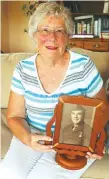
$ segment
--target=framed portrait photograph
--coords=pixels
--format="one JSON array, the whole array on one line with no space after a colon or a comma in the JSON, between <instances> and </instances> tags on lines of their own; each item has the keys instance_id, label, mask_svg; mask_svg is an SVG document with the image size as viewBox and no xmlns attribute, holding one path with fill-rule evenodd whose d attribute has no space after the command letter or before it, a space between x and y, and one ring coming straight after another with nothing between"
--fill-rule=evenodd
<instances>
[{"instance_id":1,"label":"framed portrait photograph","mask_svg":"<svg viewBox=\"0 0 109 179\"><path fill-rule=\"evenodd\" d=\"M79 151L81 155L85 155L86 152L89 151L93 153L94 152L100 155L102 155L103 150L104 146L105 134L104 128L106 123L105 117L103 111L103 107L104 105L102 101L98 99L96 99L80 96L61 96L57 105L55 109L54 115L47 125L47 135L52 136L53 138L53 145L55 149L59 152L60 149L61 154L63 150L66 153L77 152ZM51 125L55 122L55 128L54 135L51 130Z\"/></svg>"},{"instance_id":2,"label":"framed portrait photograph","mask_svg":"<svg viewBox=\"0 0 109 179\"><path fill-rule=\"evenodd\" d=\"M90 140L93 124L95 112L95 107L83 105L77 104L64 103L63 105L63 109L62 116L60 132L59 139L59 143L62 144L62 143L65 144L77 145L84 146L89 146L90 142Z\"/></svg>"}]
</instances>

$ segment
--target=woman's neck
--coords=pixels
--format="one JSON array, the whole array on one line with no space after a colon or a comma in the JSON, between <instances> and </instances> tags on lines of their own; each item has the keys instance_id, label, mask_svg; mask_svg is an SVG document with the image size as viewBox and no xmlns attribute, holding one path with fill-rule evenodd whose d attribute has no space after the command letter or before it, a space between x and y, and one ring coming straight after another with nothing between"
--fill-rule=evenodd
<instances>
[{"instance_id":1,"label":"woman's neck","mask_svg":"<svg viewBox=\"0 0 109 179\"><path fill-rule=\"evenodd\" d=\"M63 56L59 58L47 58L41 55L39 55L39 61L40 65L42 65L46 67L54 67L62 63Z\"/></svg>"},{"instance_id":2,"label":"woman's neck","mask_svg":"<svg viewBox=\"0 0 109 179\"><path fill-rule=\"evenodd\" d=\"M43 66L53 68L59 66L57 65L61 65L65 64L66 58L68 61L68 52L65 52L62 56L58 57L50 58L51 57L46 57L42 55L39 54L39 56L38 60L40 65Z\"/></svg>"},{"instance_id":3,"label":"woman's neck","mask_svg":"<svg viewBox=\"0 0 109 179\"><path fill-rule=\"evenodd\" d=\"M62 57L57 59L49 58L47 60L43 58L42 63L46 66L51 67L55 67L63 62L62 61L63 58Z\"/></svg>"}]
</instances>

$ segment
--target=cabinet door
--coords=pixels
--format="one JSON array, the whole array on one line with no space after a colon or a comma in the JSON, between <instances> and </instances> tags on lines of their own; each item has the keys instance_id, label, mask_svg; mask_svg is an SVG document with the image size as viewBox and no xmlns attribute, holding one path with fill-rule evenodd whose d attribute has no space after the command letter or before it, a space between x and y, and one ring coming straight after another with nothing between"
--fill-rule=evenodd
<instances>
[{"instance_id":1,"label":"cabinet door","mask_svg":"<svg viewBox=\"0 0 109 179\"><path fill-rule=\"evenodd\" d=\"M78 41L71 39L69 42L69 44L71 48L76 47L83 48L83 41L79 41L78 39Z\"/></svg>"},{"instance_id":2,"label":"cabinet door","mask_svg":"<svg viewBox=\"0 0 109 179\"><path fill-rule=\"evenodd\" d=\"M99 42L95 41L91 42L93 41L87 41L89 42L84 41L84 49L86 49L94 51L109 51L109 42Z\"/></svg>"}]
</instances>

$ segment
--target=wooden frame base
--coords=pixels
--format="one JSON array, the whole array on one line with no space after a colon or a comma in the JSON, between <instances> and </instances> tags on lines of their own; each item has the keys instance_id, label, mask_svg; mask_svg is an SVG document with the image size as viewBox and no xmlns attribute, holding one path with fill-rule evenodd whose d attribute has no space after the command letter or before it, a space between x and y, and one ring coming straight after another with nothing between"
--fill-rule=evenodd
<instances>
[{"instance_id":1,"label":"wooden frame base","mask_svg":"<svg viewBox=\"0 0 109 179\"><path fill-rule=\"evenodd\" d=\"M64 168L66 168L70 170L77 170L83 168L87 163L87 159L83 156L78 156L72 157L74 156L70 157L66 155L57 153L56 156L56 158L55 159L58 164Z\"/></svg>"}]
</instances>

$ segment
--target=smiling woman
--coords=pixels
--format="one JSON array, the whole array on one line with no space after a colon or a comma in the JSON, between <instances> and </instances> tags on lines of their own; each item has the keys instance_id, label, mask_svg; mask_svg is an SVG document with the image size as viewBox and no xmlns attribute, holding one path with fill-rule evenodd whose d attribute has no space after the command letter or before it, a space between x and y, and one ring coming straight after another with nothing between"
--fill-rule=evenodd
<instances>
[{"instance_id":1,"label":"smiling woman","mask_svg":"<svg viewBox=\"0 0 109 179\"><path fill-rule=\"evenodd\" d=\"M107 101L104 89L102 89L103 81L91 59L87 56L68 50L67 45L69 38L73 31L73 23L70 10L55 2L46 2L40 4L29 20L29 34L36 43L38 51L35 55L21 61L17 64L13 74L10 97L8 106L7 121L9 127L13 133L14 137L13 138L8 152L0 166L0 178L5 179L7 178L6 174L8 173L8 179L54 179L52 178L58 179L59 177L68 179L71 178L79 179L83 172L87 169L89 165L85 165L84 170L72 171L60 167L55 161L55 153L53 149L53 145L45 145L45 141L52 141L52 138L46 135L46 126L49 120L53 117L55 108L58 102L59 97L63 95L77 96L81 95L89 97L95 97L105 101L106 104ZM99 159L103 157L89 153L86 157L97 159ZM52 127L52 131L54 131L55 123ZM95 161L91 160L90 165Z\"/></svg>"}]
</instances>

